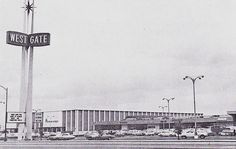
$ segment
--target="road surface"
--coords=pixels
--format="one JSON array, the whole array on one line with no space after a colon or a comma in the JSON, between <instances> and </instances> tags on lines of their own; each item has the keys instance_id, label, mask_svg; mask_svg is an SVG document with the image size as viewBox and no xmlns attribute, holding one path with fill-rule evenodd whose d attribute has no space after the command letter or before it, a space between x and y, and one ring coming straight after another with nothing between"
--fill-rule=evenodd
<instances>
[{"instance_id":1,"label":"road surface","mask_svg":"<svg viewBox=\"0 0 236 149\"><path fill-rule=\"evenodd\" d=\"M236 141L234 140L107 140L109 141L101 140L71 140L67 141L22 141L20 142L16 141L0 142L0 148L9 149L42 149L46 148L55 149L63 149L67 148L72 149L85 149L83 148L90 149L114 149L112 148L119 149L141 149L146 148L150 149L159 148L180 148L203 149L216 149L214 148L220 149L218 148L225 149L236 149Z\"/></svg>"}]
</instances>

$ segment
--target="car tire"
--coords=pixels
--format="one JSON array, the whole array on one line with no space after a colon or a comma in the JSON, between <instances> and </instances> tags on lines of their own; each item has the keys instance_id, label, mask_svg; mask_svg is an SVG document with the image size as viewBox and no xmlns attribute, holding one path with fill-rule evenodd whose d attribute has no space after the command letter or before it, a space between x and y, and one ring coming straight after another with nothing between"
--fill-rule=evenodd
<instances>
[{"instance_id":1,"label":"car tire","mask_svg":"<svg viewBox=\"0 0 236 149\"><path fill-rule=\"evenodd\" d=\"M198 136L201 138L199 139L204 139L206 137L203 135Z\"/></svg>"}]
</instances>

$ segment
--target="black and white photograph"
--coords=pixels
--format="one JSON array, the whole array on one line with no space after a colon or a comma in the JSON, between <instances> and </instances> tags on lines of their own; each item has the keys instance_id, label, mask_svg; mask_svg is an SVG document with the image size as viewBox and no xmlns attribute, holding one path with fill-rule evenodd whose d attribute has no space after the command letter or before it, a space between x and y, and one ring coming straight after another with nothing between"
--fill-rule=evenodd
<instances>
[{"instance_id":1,"label":"black and white photograph","mask_svg":"<svg viewBox=\"0 0 236 149\"><path fill-rule=\"evenodd\" d=\"M0 0L0 148L9 149L130 149L236 149L236 0L230 0L69 0Z\"/></svg>"}]
</instances>

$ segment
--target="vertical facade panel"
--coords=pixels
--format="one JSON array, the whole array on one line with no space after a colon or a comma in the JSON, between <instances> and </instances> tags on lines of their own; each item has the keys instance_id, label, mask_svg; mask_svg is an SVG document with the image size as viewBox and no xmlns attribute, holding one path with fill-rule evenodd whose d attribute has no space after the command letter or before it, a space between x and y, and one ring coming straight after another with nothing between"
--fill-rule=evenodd
<instances>
[{"instance_id":1,"label":"vertical facade panel","mask_svg":"<svg viewBox=\"0 0 236 149\"><path fill-rule=\"evenodd\" d=\"M137 116L137 112L134 112L134 116Z\"/></svg>"},{"instance_id":2,"label":"vertical facade panel","mask_svg":"<svg viewBox=\"0 0 236 149\"><path fill-rule=\"evenodd\" d=\"M84 121L83 125L84 127L84 131L88 131L88 110L84 110L84 116L83 114Z\"/></svg>"},{"instance_id":3,"label":"vertical facade panel","mask_svg":"<svg viewBox=\"0 0 236 149\"><path fill-rule=\"evenodd\" d=\"M119 111L115 111L115 121L119 121Z\"/></svg>"},{"instance_id":4,"label":"vertical facade panel","mask_svg":"<svg viewBox=\"0 0 236 149\"><path fill-rule=\"evenodd\" d=\"M78 113L78 131L82 131L82 110L79 110Z\"/></svg>"},{"instance_id":5,"label":"vertical facade panel","mask_svg":"<svg viewBox=\"0 0 236 149\"><path fill-rule=\"evenodd\" d=\"M110 111L110 121L114 121L114 111Z\"/></svg>"},{"instance_id":6,"label":"vertical facade panel","mask_svg":"<svg viewBox=\"0 0 236 149\"><path fill-rule=\"evenodd\" d=\"M78 110L75 110L75 131L78 131Z\"/></svg>"},{"instance_id":7,"label":"vertical facade panel","mask_svg":"<svg viewBox=\"0 0 236 149\"><path fill-rule=\"evenodd\" d=\"M67 116L66 114L67 120L67 124L66 122L67 126L66 131L71 131L71 111L67 111Z\"/></svg>"},{"instance_id":8,"label":"vertical facade panel","mask_svg":"<svg viewBox=\"0 0 236 149\"><path fill-rule=\"evenodd\" d=\"M105 111L105 121L109 121L109 114L110 116L109 112L110 111Z\"/></svg>"},{"instance_id":9,"label":"vertical facade panel","mask_svg":"<svg viewBox=\"0 0 236 149\"><path fill-rule=\"evenodd\" d=\"M142 116L142 112L138 112L138 116Z\"/></svg>"},{"instance_id":10,"label":"vertical facade panel","mask_svg":"<svg viewBox=\"0 0 236 149\"><path fill-rule=\"evenodd\" d=\"M122 111L120 111L120 120L123 120L124 118L124 112Z\"/></svg>"},{"instance_id":11,"label":"vertical facade panel","mask_svg":"<svg viewBox=\"0 0 236 149\"><path fill-rule=\"evenodd\" d=\"M104 118L105 118L104 115L104 111L102 111L104 110L100 111L100 121L105 121Z\"/></svg>"},{"instance_id":12,"label":"vertical facade panel","mask_svg":"<svg viewBox=\"0 0 236 149\"><path fill-rule=\"evenodd\" d=\"M133 112L131 111L129 111L128 116L133 116Z\"/></svg>"},{"instance_id":13,"label":"vertical facade panel","mask_svg":"<svg viewBox=\"0 0 236 149\"><path fill-rule=\"evenodd\" d=\"M89 110L89 129L90 131L93 130L93 124L94 120L93 122L94 118L94 111L93 110Z\"/></svg>"},{"instance_id":14,"label":"vertical facade panel","mask_svg":"<svg viewBox=\"0 0 236 149\"><path fill-rule=\"evenodd\" d=\"M125 119L126 119L128 115L128 111L125 111Z\"/></svg>"},{"instance_id":15,"label":"vertical facade panel","mask_svg":"<svg viewBox=\"0 0 236 149\"><path fill-rule=\"evenodd\" d=\"M66 128L66 111L63 111L62 114L62 127Z\"/></svg>"},{"instance_id":16,"label":"vertical facade panel","mask_svg":"<svg viewBox=\"0 0 236 149\"><path fill-rule=\"evenodd\" d=\"M75 131L75 110L73 110L72 113L72 131Z\"/></svg>"},{"instance_id":17,"label":"vertical facade panel","mask_svg":"<svg viewBox=\"0 0 236 149\"><path fill-rule=\"evenodd\" d=\"M95 112L95 122L99 122L99 111L97 109Z\"/></svg>"},{"instance_id":18,"label":"vertical facade panel","mask_svg":"<svg viewBox=\"0 0 236 149\"><path fill-rule=\"evenodd\" d=\"M151 112L151 116L154 116L154 112Z\"/></svg>"}]
</instances>

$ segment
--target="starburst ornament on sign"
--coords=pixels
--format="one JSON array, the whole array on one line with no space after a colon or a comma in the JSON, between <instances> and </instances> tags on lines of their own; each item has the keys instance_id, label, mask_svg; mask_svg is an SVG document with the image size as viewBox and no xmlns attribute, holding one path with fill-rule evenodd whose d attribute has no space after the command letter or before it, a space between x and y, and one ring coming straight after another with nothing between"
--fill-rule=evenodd
<instances>
[{"instance_id":1,"label":"starburst ornament on sign","mask_svg":"<svg viewBox=\"0 0 236 149\"><path fill-rule=\"evenodd\" d=\"M29 0L27 4L24 5L26 6L22 8L25 8L25 12L26 10L28 14L29 14L31 10L32 12L35 7L34 6L34 1L31 5L30 3Z\"/></svg>"}]
</instances>

